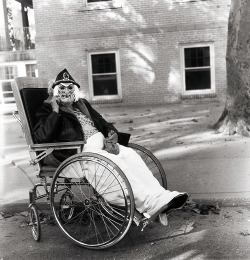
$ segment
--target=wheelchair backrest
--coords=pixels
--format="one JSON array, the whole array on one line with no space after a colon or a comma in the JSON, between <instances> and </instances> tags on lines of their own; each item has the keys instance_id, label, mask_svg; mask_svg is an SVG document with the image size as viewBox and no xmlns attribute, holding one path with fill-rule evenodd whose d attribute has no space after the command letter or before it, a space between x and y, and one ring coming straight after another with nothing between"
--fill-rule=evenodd
<instances>
[{"instance_id":1,"label":"wheelchair backrest","mask_svg":"<svg viewBox=\"0 0 250 260\"><path fill-rule=\"evenodd\" d=\"M13 93L21 122L23 131L25 135L26 139L28 145L34 144L33 133L32 135L32 130L35 124L35 114L37 110L42 104L44 100L48 97L47 89L48 85L48 79L43 78L27 77L19 77L14 80L11 84Z\"/></svg>"}]
</instances>

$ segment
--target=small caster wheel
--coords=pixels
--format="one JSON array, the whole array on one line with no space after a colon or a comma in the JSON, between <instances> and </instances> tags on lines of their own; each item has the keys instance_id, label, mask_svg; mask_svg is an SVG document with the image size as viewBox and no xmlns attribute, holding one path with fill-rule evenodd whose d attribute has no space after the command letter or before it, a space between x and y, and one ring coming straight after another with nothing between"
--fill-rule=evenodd
<instances>
[{"instance_id":1,"label":"small caster wheel","mask_svg":"<svg viewBox=\"0 0 250 260\"><path fill-rule=\"evenodd\" d=\"M33 237L35 241L39 242L41 237L41 226L39 217L38 213L38 209L36 205L32 203L32 204L29 205L29 210L28 214L29 218L29 226L31 226L32 234Z\"/></svg>"},{"instance_id":2,"label":"small caster wheel","mask_svg":"<svg viewBox=\"0 0 250 260\"><path fill-rule=\"evenodd\" d=\"M62 196L60 200L59 207L59 216L60 220L64 223L66 223L72 219L74 212L74 207L72 206L74 201L74 197L72 193L70 192L65 192Z\"/></svg>"}]
</instances>

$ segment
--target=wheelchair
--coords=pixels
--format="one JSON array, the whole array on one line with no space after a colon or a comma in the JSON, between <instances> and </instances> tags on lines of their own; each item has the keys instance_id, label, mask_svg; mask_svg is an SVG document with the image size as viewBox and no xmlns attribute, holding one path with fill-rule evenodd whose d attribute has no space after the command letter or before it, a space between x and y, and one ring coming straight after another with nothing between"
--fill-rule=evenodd
<instances>
[{"instance_id":1,"label":"wheelchair","mask_svg":"<svg viewBox=\"0 0 250 260\"><path fill-rule=\"evenodd\" d=\"M54 219L64 234L73 242L80 246L90 249L102 249L110 247L116 244L125 236L133 222L138 226L142 224L144 228L148 224L148 220L140 213L135 208L134 196L129 182L122 170L113 162L107 158L99 154L88 152L81 152L85 141L54 143L35 144L32 132L35 122L35 113L38 108L48 96L47 89L48 80L43 78L19 77L12 82L12 88L18 111L14 111L13 115L19 122L25 135L26 140L29 150L31 160L30 161L34 168L34 172L40 180L29 192L29 204L28 217L33 237L36 241L40 241L41 235L41 222L39 217L37 201L45 197L49 202ZM164 188L167 188L167 182L164 170L157 158L149 151L140 145L129 143L128 146L135 150L142 158L155 177ZM42 159L53 151L59 149L76 149L77 153L62 162L58 168L43 165ZM43 187L44 193L40 195L38 187Z\"/></svg>"}]
</instances>

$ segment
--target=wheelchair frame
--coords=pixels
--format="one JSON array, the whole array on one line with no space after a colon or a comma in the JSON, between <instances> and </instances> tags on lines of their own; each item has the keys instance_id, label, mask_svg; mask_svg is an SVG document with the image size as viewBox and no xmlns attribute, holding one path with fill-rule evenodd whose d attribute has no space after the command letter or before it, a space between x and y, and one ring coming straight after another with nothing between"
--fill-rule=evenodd
<instances>
[{"instance_id":1,"label":"wheelchair frame","mask_svg":"<svg viewBox=\"0 0 250 260\"><path fill-rule=\"evenodd\" d=\"M148 224L148 220L140 213L135 208L133 193L129 182L122 170L113 162L100 154L81 152L85 142L81 141L73 142L51 143L35 144L32 137L31 128L31 124L26 105L30 101L25 99L21 92L25 89L47 89L48 80L43 78L20 77L15 79L12 83L12 88L18 111L13 112L13 116L17 119L21 126L24 133L29 150L31 160L30 161L38 178L40 178L40 183L35 184L29 193L29 224L31 227L33 237L36 241L40 241L41 237L41 225L38 212L37 200L45 198L50 201L51 210L57 223L64 234L73 242L83 247L93 249L101 249L110 247L120 241L127 233L133 221L139 226L142 222L143 228ZM129 143L128 147L130 147L138 153L164 188L167 188L167 182L164 170L157 158L149 151L140 145ZM77 149L77 154L70 157L60 164L58 168L42 165L41 160L53 151L60 149ZM41 195L37 195L37 188L41 186L44 187L45 193Z\"/></svg>"}]
</instances>

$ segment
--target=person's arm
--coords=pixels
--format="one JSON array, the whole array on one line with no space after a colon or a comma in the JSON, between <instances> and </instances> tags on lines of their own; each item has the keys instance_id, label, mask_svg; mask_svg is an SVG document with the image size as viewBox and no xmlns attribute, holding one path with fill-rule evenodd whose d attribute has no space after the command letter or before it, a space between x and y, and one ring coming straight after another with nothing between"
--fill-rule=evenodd
<instances>
[{"instance_id":1,"label":"person's arm","mask_svg":"<svg viewBox=\"0 0 250 260\"><path fill-rule=\"evenodd\" d=\"M44 103L42 107L36 112L36 124L33 130L33 133L36 140L36 142L41 143L50 142L54 142L61 126L61 121L62 123L61 115L57 112L59 112L59 106L57 110L57 108L53 108L53 106L49 103Z\"/></svg>"}]
</instances>

